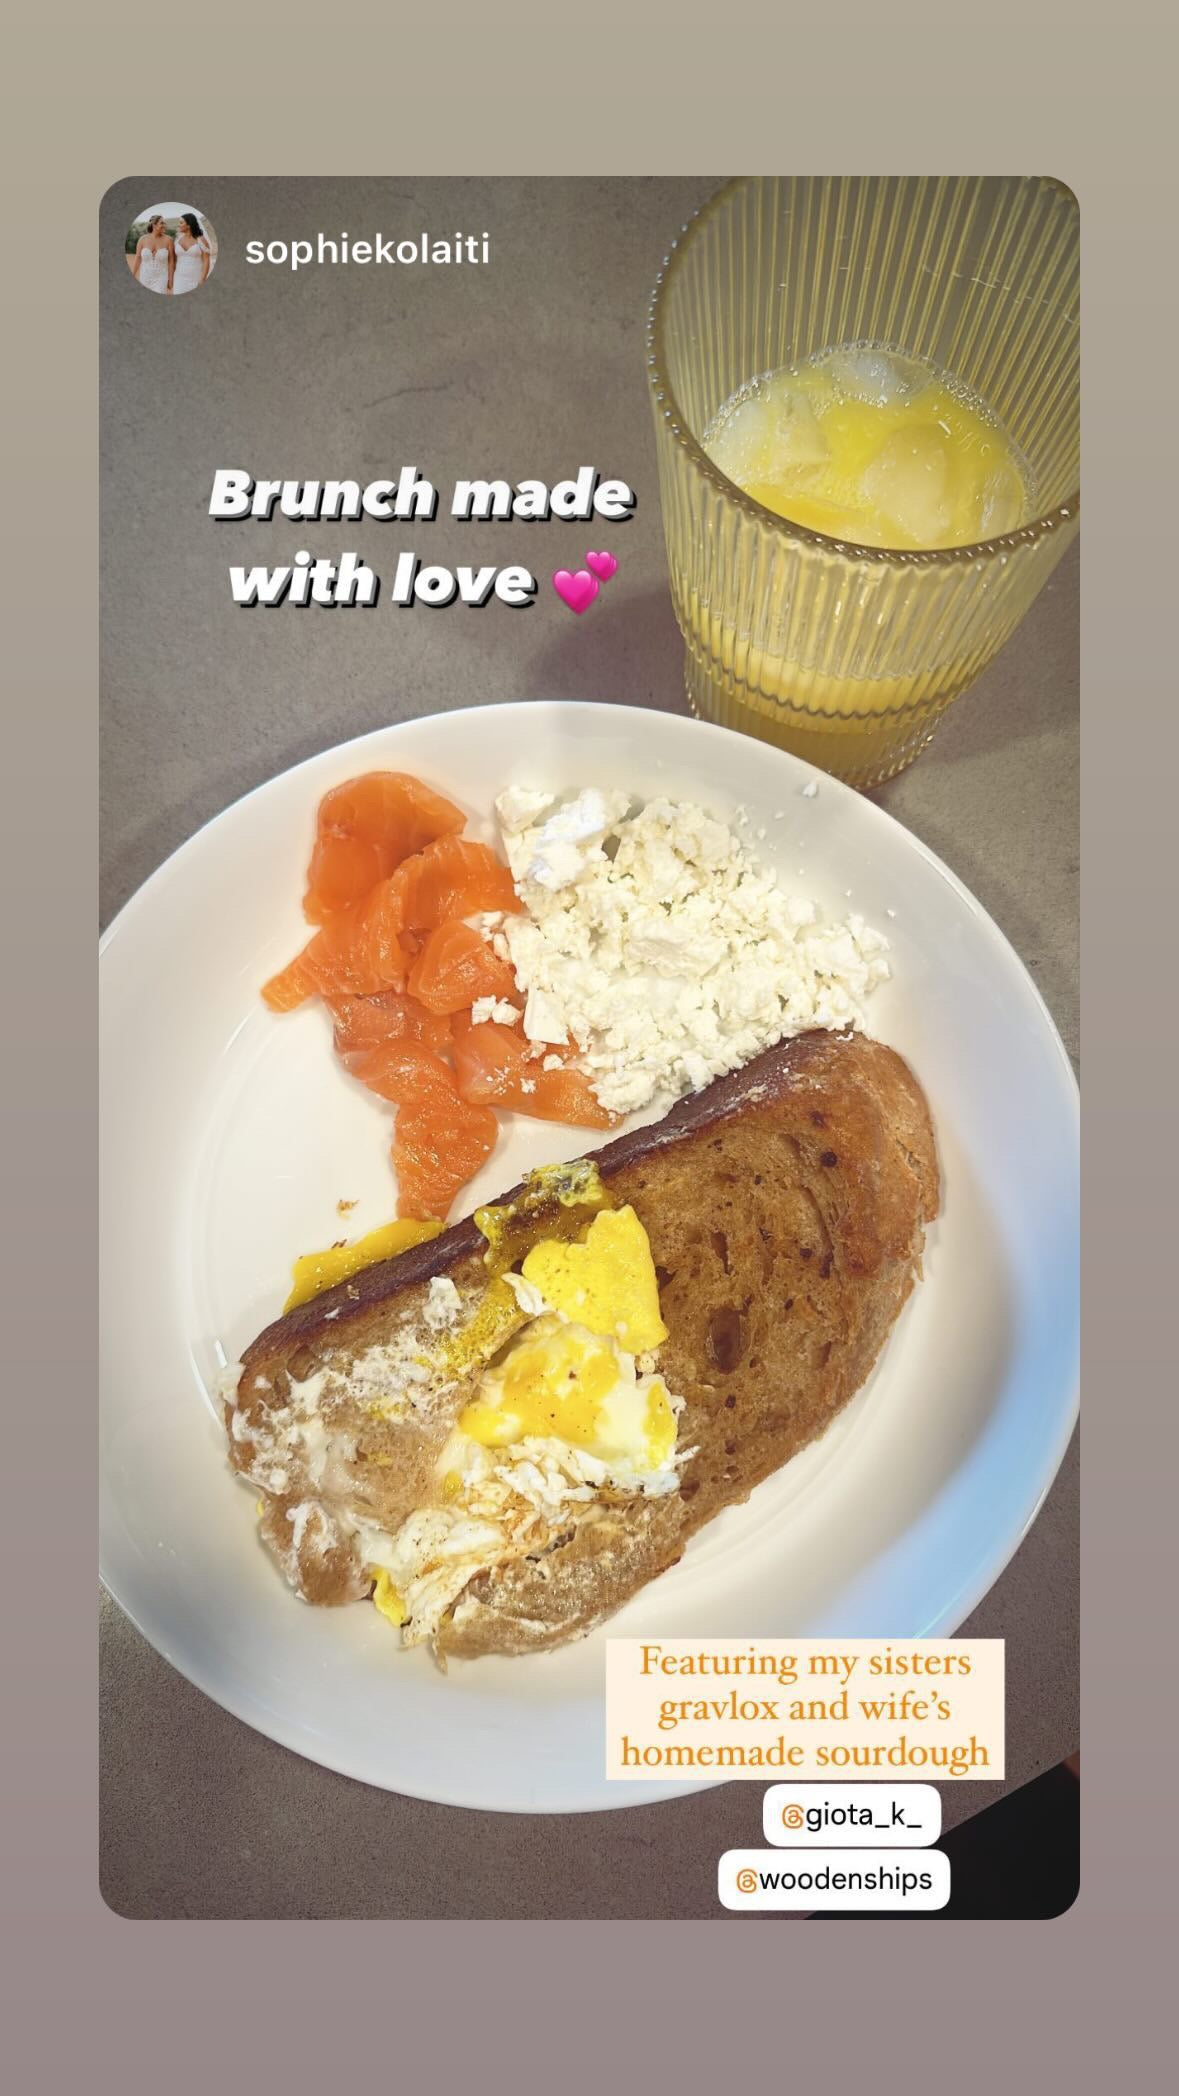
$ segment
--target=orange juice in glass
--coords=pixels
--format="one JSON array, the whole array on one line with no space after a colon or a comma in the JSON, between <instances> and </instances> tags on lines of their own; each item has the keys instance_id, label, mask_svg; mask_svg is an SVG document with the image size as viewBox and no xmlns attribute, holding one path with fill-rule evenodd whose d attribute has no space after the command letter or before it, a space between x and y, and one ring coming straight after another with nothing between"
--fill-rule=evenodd
<instances>
[{"instance_id":1,"label":"orange juice in glass","mask_svg":"<svg viewBox=\"0 0 1179 2096\"><path fill-rule=\"evenodd\" d=\"M687 697L695 712L778 743L861 787L882 783L919 754L949 703L979 674L1027 609L1078 528L1078 214L1071 194L1053 181L1023 178L751 178L728 184L685 228L662 270L651 307L649 361L673 602L685 641Z\"/></svg>"}]
</instances>

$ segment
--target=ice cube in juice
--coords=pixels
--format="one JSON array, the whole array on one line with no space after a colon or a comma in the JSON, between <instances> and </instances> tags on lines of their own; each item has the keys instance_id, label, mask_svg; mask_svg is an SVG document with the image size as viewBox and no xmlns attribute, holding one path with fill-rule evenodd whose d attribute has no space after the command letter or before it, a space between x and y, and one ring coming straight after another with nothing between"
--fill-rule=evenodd
<instances>
[{"instance_id":1,"label":"ice cube in juice","mask_svg":"<svg viewBox=\"0 0 1179 2096\"><path fill-rule=\"evenodd\" d=\"M856 344L832 349L751 382L725 403L704 434L705 449L725 474L766 507L786 519L846 543L901 550L931 550L970 544L1015 530L1032 511L1028 470L996 417L952 375L885 346Z\"/></svg>"}]
</instances>

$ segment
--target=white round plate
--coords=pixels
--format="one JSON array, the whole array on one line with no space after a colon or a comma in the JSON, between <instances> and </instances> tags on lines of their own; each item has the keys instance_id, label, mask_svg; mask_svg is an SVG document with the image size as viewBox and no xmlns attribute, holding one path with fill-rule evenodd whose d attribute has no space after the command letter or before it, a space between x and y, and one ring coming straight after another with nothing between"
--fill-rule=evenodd
<instances>
[{"instance_id":1,"label":"white round plate","mask_svg":"<svg viewBox=\"0 0 1179 2096\"><path fill-rule=\"evenodd\" d=\"M324 1765L397 1792L469 1807L556 1812L623 1806L686 1793L686 1784L604 1780L604 1630L553 1655L455 1665L445 1677L422 1649L407 1653L371 1607L313 1610L293 1598L256 1539L252 1493L231 1475L212 1393L219 1372L280 1309L296 1253L375 1226L393 1213L388 1110L340 1070L320 1008L276 1019L259 1002L259 986L307 936L299 905L319 797L365 768L414 771L470 810L469 834L493 838L491 800L509 782L562 789L594 784L697 800L727 819L745 807L755 848L829 915L858 910L890 938L893 979L871 998L870 1029L908 1058L930 1100L944 1172L944 1211L929 1236L924 1276L869 1382L821 1440L692 1540L682 1561L612 1619L614 1634L662 1636L946 1635L956 1628L1000 1573L1038 1511L1075 1420L1078 1348L1076 1083L1040 995L996 926L943 864L872 802L758 741L686 718L615 706L540 701L455 712L385 729L304 762L228 809L177 852L124 908L102 943L102 1229L101 1548L104 1583L152 1644L199 1688L261 1732ZM508 1117L495 1158L466 1192L465 1211L511 1184L526 1167L580 1153L585 1132ZM337 1202L358 1202L341 1226Z\"/></svg>"}]
</instances>

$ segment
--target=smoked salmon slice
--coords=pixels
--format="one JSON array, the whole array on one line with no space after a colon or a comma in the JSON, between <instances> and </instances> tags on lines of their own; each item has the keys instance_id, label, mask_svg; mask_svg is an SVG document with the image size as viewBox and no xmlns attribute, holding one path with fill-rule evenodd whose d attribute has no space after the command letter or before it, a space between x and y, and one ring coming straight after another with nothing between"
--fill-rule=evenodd
<instances>
[{"instance_id":1,"label":"smoked salmon slice","mask_svg":"<svg viewBox=\"0 0 1179 2096\"><path fill-rule=\"evenodd\" d=\"M399 867L388 886L397 896L400 912L399 931L429 932L448 919L460 919L484 912L512 912L522 909L508 868L498 859L488 845L446 834L423 848Z\"/></svg>"},{"instance_id":2,"label":"smoked salmon slice","mask_svg":"<svg viewBox=\"0 0 1179 2096\"><path fill-rule=\"evenodd\" d=\"M380 889L372 889L374 897L326 923L288 964L262 986L262 999L275 1012L290 1012L310 998L372 998L384 989L402 989L408 960L396 927L396 917L382 898L388 882Z\"/></svg>"},{"instance_id":3,"label":"smoked salmon slice","mask_svg":"<svg viewBox=\"0 0 1179 2096\"><path fill-rule=\"evenodd\" d=\"M423 1041L404 1037L387 1039L367 1047L354 1049L344 1058L351 1073L379 1096L400 1106L419 1098L443 1108L455 1098L457 1089L454 1071L438 1052Z\"/></svg>"},{"instance_id":4,"label":"smoked salmon slice","mask_svg":"<svg viewBox=\"0 0 1179 2096\"><path fill-rule=\"evenodd\" d=\"M529 1045L519 1028L489 1022L455 1029L454 1054L455 1072L461 1096L474 1105L507 1107L528 1116L600 1129L613 1125L613 1117L601 1106L583 1073L567 1068L543 1069L544 1056L530 1056ZM561 1052L547 1049L546 1056Z\"/></svg>"},{"instance_id":5,"label":"smoked salmon slice","mask_svg":"<svg viewBox=\"0 0 1179 2096\"><path fill-rule=\"evenodd\" d=\"M484 997L516 1001L515 975L510 963L499 958L485 939L461 918L448 918L429 933L409 972L408 988L412 996L432 1013L451 1014L469 1009L477 998Z\"/></svg>"},{"instance_id":6,"label":"smoked salmon slice","mask_svg":"<svg viewBox=\"0 0 1179 2096\"><path fill-rule=\"evenodd\" d=\"M289 965L264 983L261 994L268 1006L277 1013L292 1010L314 995L366 997L404 986L407 961L400 939L395 901L386 894L390 884L385 881L368 900L338 915L317 932Z\"/></svg>"},{"instance_id":7,"label":"smoked salmon slice","mask_svg":"<svg viewBox=\"0 0 1179 2096\"><path fill-rule=\"evenodd\" d=\"M398 1214L401 1219L445 1218L457 1194L492 1153L499 1133L495 1112L462 1099L451 1066L423 1041L403 1037L352 1050L344 1057L353 1074L376 1094L398 1106L391 1154L398 1180Z\"/></svg>"},{"instance_id":8,"label":"smoked salmon slice","mask_svg":"<svg viewBox=\"0 0 1179 2096\"><path fill-rule=\"evenodd\" d=\"M407 1038L421 1042L441 1054L449 1052L451 1037L450 1019L429 1011L412 996L398 991L387 991L371 997L331 996L327 1001L334 1023L334 1047L347 1065L351 1056L388 1042Z\"/></svg>"},{"instance_id":9,"label":"smoked salmon slice","mask_svg":"<svg viewBox=\"0 0 1179 2096\"><path fill-rule=\"evenodd\" d=\"M362 900L403 862L442 835L459 833L466 824L462 810L411 775L393 772L372 772L348 781L325 795L318 809L316 841L309 868L303 907L308 921L321 925Z\"/></svg>"},{"instance_id":10,"label":"smoked salmon slice","mask_svg":"<svg viewBox=\"0 0 1179 2096\"><path fill-rule=\"evenodd\" d=\"M507 911L521 908L509 872L488 846L447 834L423 848L375 886L364 900L330 918L288 966L263 985L262 997L275 1012L291 1010L313 995L371 996L389 988L404 988L407 969L407 935L431 931L446 918L460 918L484 911Z\"/></svg>"},{"instance_id":11,"label":"smoked salmon slice","mask_svg":"<svg viewBox=\"0 0 1179 2096\"><path fill-rule=\"evenodd\" d=\"M497 1108L599 1130L614 1125L583 1074L570 1066L577 1044L536 1052L519 1025L474 1024L471 1007L483 997L522 1007L513 970L470 919L522 909L509 871L488 845L462 837L466 817L457 806L408 774L380 771L351 780L327 794L320 805L304 903L305 916L318 928L293 960L262 987L268 1007L283 1013L318 995L331 1012L335 1050L352 1075L396 1109L391 1157L398 1177L398 1216L408 1220L445 1219L457 1195L491 1154L498 1136Z\"/></svg>"},{"instance_id":12,"label":"smoked salmon slice","mask_svg":"<svg viewBox=\"0 0 1179 2096\"><path fill-rule=\"evenodd\" d=\"M429 1096L419 1096L398 1107L391 1155L398 1180L398 1217L405 1219L445 1218L457 1195L491 1155L498 1136L498 1120L493 1110L464 1101L455 1088L451 1099L443 1105Z\"/></svg>"}]
</instances>

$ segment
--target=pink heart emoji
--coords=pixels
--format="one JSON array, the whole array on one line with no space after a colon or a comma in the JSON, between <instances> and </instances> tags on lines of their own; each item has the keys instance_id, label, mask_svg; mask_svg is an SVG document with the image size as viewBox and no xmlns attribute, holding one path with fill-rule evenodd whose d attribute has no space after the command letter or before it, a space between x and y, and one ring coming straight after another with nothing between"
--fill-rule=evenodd
<instances>
[{"instance_id":1,"label":"pink heart emoji","mask_svg":"<svg viewBox=\"0 0 1179 2096\"><path fill-rule=\"evenodd\" d=\"M581 615L595 599L599 591L600 585L596 577L583 569L573 573L563 569L555 572L552 578L553 587L566 605L577 615Z\"/></svg>"},{"instance_id":2,"label":"pink heart emoji","mask_svg":"<svg viewBox=\"0 0 1179 2096\"><path fill-rule=\"evenodd\" d=\"M607 581L616 573L618 566L617 558L607 551L589 551L586 556L586 565L602 582Z\"/></svg>"}]
</instances>

